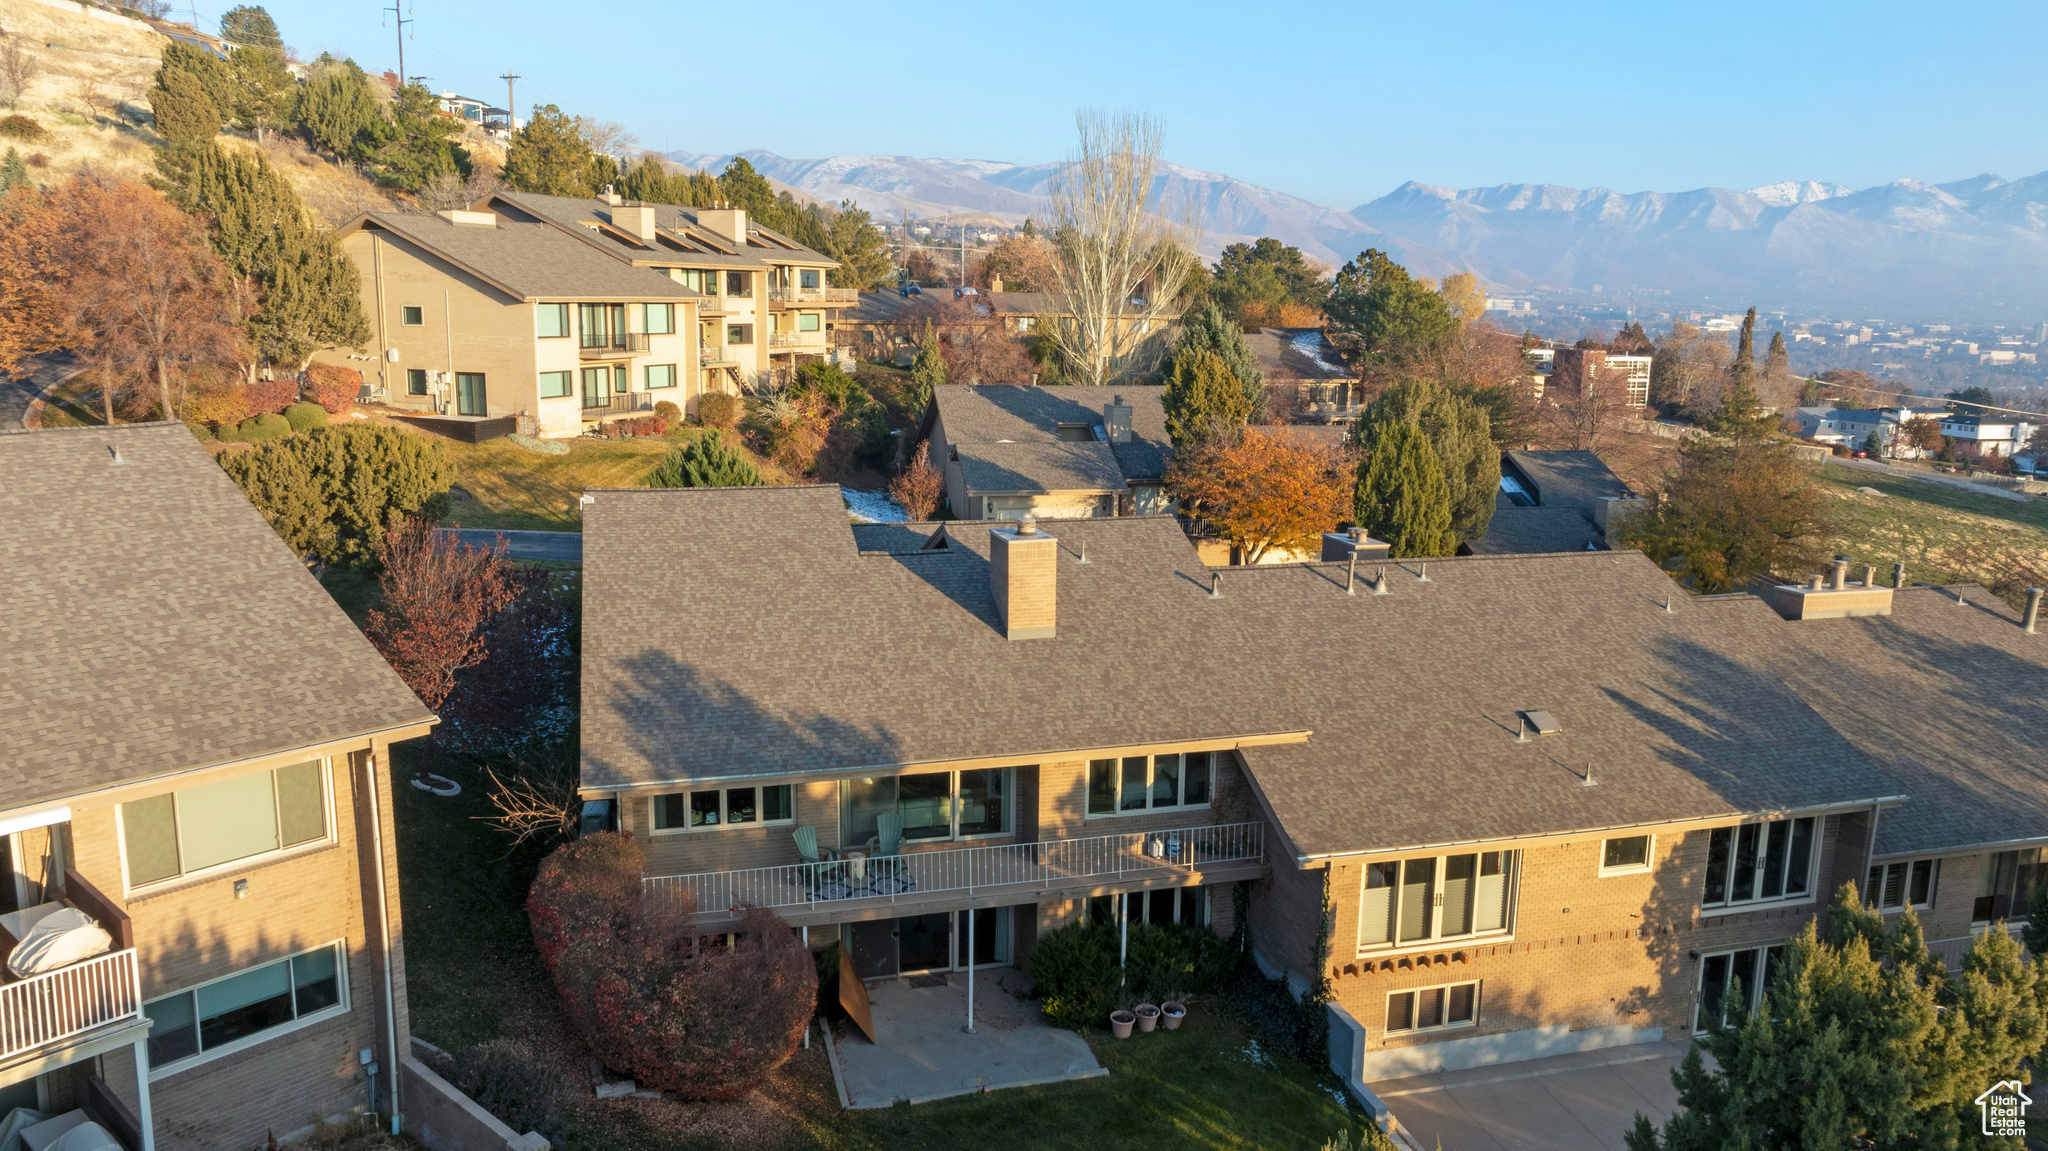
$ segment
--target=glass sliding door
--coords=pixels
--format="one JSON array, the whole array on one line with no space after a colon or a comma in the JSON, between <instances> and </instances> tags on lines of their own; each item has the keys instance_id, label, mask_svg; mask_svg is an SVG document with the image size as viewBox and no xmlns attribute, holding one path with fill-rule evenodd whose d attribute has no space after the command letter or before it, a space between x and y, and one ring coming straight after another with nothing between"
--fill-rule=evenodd
<instances>
[{"instance_id":1,"label":"glass sliding door","mask_svg":"<svg viewBox=\"0 0 2048 1151\"><path fill-rule=\"evenodd\" d=\"M485 417L488 409L484 373L460 373L456 374L456 398L458 415Z\"/></svg>"},{"instance_id":2,"label":"glass sliding door","mask_svg":"<svg viewBox=\"0 0 2048 1151\"><path fill-rule=\"evenodd\" d=\"M608 367L583 368L581 373L582 395L582 407L586 409L603 408L609 406L612 380L612 369Z\"/></svg>"}]
</instances>

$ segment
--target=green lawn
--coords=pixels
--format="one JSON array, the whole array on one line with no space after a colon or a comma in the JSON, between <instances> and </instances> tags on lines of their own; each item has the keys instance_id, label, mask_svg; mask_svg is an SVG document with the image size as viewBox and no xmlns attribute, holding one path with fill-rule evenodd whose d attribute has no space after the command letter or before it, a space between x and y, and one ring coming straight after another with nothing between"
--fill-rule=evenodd
<instances>
[{"instance_id":1,"label":"green lawn","mask_svg":"<svg viewBox=\"0 0 2048 1151\"><path fill-rule=\"evenodd\" d=\"M540 454L501 439L475 445L445 440L441 443L458 470L454 482L473 498L456 502L447 522L475 528L577 531L581 529L581 493L594 488L640 487L671 448L703 435L703 428L685 425L662 437L638 437L621 440L578 438L566 441L569 451L562 455ZM755 462L769 483L787 482L779 471L757 458Z\"/></svg>"},{"instance_id":2,"label":"green lawn","mask_svg":"<svg viewBox=\"0 0 2048 1151\"><path fill-rule=\"evenodd\" d=\"M1992 583L2016 561L2048 569L2048 503L2037 497L2020 501L1835 465L1824 465L1819 476L1832 523L1823 545L1860 563L1878 564L1881 578L1888 579L1892 562L1904 561L1909 582L1939 584L1959 582ZM1865 487L1884 494L1871 495L1860 490Z\"/></svg>"}]
</instances>

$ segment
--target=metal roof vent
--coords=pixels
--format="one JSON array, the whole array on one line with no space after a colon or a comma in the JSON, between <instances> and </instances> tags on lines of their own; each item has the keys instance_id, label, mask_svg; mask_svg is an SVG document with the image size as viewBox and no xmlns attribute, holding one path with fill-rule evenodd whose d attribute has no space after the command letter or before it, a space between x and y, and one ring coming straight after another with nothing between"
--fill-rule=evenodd
<instances>
[{"instance_id":1,"label":"metal roof vent","mask_svg":"<svg viewBox=\"0 0 2048 1151\"><path fill-rule=\"evenodd\" d=\"M1529 725L1539 735L1559 734L1562 730L1561 724L1550 712L1542 710L1533 710L1523 713Z\"/></svg>"}]
</instances>

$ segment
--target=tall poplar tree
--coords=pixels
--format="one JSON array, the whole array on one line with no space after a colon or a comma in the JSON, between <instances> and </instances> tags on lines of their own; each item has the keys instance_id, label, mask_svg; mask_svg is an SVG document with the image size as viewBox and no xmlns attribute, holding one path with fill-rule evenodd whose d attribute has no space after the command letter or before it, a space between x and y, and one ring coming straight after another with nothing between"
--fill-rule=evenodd
<instances>
[{"instance_id":1,"label":"tall poplar tree","mask_svg":"<svg viewBox=\"0 0 2048 1151\"><path fill-rule=\"evenodd\" d=\"M928 320L911 368L911 377L917 389L916 409L920 412L931 402L934 388L947 383L947 370L934 326Z\"/></svg>"}]
</instances>

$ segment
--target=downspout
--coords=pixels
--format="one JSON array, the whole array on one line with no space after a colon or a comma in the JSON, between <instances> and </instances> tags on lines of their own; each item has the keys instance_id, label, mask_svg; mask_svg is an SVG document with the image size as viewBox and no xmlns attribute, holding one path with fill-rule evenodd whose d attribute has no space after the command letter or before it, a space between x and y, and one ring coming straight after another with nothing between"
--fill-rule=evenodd
<instances>
[{"instance_id":1,"label":"downspout","mask_svg":"<svg viewBox=\"0 0 2048 1151\"><path fill-rule=\"evenodd\" d=\"M376 860L376 887L378 904L387 1030L388 1068L390 1076L391 1135L399 1134L401 1129L399 1082L399 1063L403 1055L397 1045L392 954L385 877L385 861L377 780L377 751L374 743L365 760L373 842Z\"/></svg>"},{"instance_id":2,"label":"downspout","mask_svg":"<svg viewBox=\"0 0 2048 1151\"><path fill-rule=\"evenodd\" d=\"M381 254L382 246L381 237L371 233L371 240L373 247L373 272L376 308L376 318L375 331L378 344L379 380L388 400L391 393L392 382L388 366L388 345L384 328L385 313L384 284L382 273Z\"/></svg>"}]
</instances>

